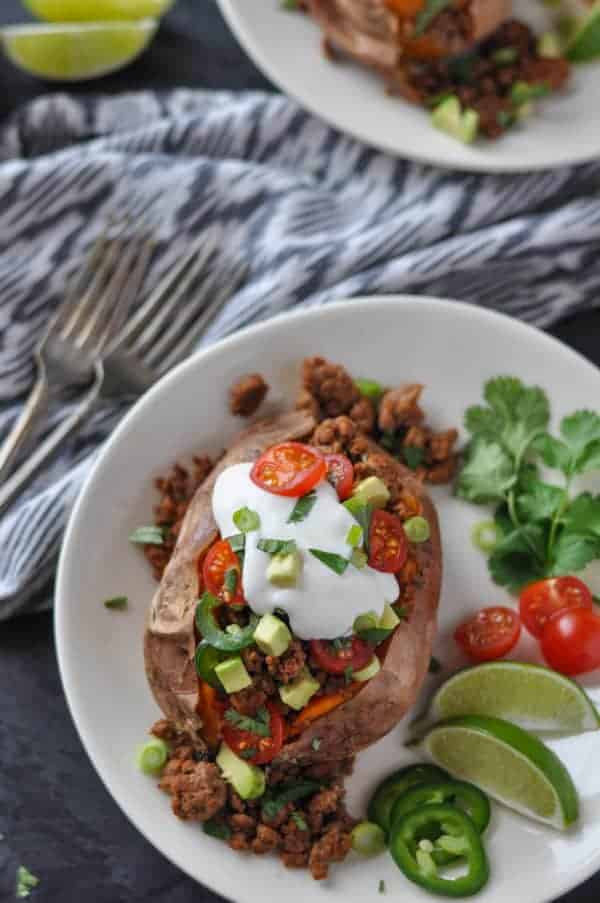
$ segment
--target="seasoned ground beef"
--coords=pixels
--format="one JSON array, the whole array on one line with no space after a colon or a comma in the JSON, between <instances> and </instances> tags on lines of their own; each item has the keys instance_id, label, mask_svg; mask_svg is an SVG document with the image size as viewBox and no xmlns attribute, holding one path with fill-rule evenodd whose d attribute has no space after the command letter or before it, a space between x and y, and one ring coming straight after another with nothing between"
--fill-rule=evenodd
<instances>
[{"instance_id":1,"label":"seasoned ground beef","mask_svg":"<svg viewBox=\"0 0 600 903\"><path fill-rule=\"evenodd\" d=\"M175 815L184 820L207 821L223 809L227 798L227 786L221 775L219 768L214 764L208 762L195 760L192 746L181 746L173 754L165 766L158 786L172 796L172 808Z\"/></svg>"},{"instance_id":2,"label":"seasoned ground beef","mask_svg":"<svg viewBox=\"0 0 600 903\"><path fill-rule=\"evenodd\" d=\"M231 386L229 391L230 405L230 410L233 415L248 417L255 413L262 403L268 393L269 387L260 373L252 373L242 377Z\"/></svg>"},{"instance_id":3,"label":"seasoned ground beef","mask_svg":"<svg viewBox=\"0 0 600 903\"><path fill-rule=\"evenodd\" d=\"M518 120L519 106L511 97L512 87L520 81L528 85L542 86L542 90L557 91L564 87L570 75L569 63L563 58L550 58L540 57L537 50L537 37L527 25L517 20L510 20L504 24L486 41L471 53L457 58L446 58L439 60L413 60L403 63L402 68L390 75L389 89L429 108L436 106L440 99L451 94L457 96L463 107L475 110L479 115L479 131L488 138L497 138ZM444 12L435 19L435 28L444 26Z\"/></svg>"},{"instance_id":4,"label":"seasoned ground beef","mask_svg":"<svg viewBox=\"0 0 600 903\"><path fill-rule=\"evenodd\" d=\"M424 387L422 384L406 384L386 392L381 399L378 416L378 426L382 432L393 433L408 425L412 425L422 422L424 415L418 403Z\"/></svg>"},{"instance_id":5,"label":"seasoned ground beef","mask_svg":"<svg viewBox=\"0 0 600 903\"><path fill-rule=\"evenodd\" d=\"M327 417L335 417L348 412L355 402L359 401L360 395L354 381L343 366L331 363L320 357L312 357L305 360L303 364L303 386L313 397L318 402L323 415Z\"/></svg>"}]
</instances>

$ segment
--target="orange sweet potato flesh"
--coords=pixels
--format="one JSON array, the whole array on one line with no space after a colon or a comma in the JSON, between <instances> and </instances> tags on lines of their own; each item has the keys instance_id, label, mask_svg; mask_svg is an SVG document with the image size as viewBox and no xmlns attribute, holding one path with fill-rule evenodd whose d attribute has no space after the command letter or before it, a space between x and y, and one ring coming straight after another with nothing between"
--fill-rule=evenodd
<instances>
[{"instance_id":1,"label":"orange sweet potato flesh","mask_svg":"<svg viewBox=\"0 0 600 903\"><path fill-rule=\"evenodd\" d=\"M316 423L308 412L294 411L274 418L257 422L240 434L207 479L198 489L186 513L174 552L151 604L144 639L144 652L147 677L156 700L165 715L182 729L195 733L202 730L202 719L198 711L198 682L194 661L195 646L194 615L199 593L197 561L218 536L211 505L212 491L217 477L226 468L237 463L256 460L267 448L282 441L308 437Z\"/></svg>"}]
</instances>

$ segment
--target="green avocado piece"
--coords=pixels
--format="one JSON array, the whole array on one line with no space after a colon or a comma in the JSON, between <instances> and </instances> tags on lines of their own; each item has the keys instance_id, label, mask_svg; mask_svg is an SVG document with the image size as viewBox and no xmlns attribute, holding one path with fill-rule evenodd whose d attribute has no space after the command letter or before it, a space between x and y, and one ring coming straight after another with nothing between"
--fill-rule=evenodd
<instances>
[{"instance_id":1,"label":"green avocado piece","mask_svg":"<svg viewBox=\"0 0 600 903\"><path fill-rule=\"evenodd\" d=\"M304 668L298 678L286 685L279 686L279 692L282 702L295 710L299 710L305 707L311 698L320 688L319 682L313 677L308 669Z\"/></svg>"},{"instance_id":2,"label":"green avocado piece","mask_svg":"<svg viewBox=\"0 0 600 903\"><path fill-rule=\"evenodd\" d=\"M286 554L273 555L267 568L267 579L273 585L284 588L294 586L297 582L301 570L302 562L298 550L294 550Z\"/></svg>"},{"instance_id":3,"label":"green avocado piece","mask_svg":"<svg viewBox=\"0 0 600 903\"><path fill-rule=\"evenodd\" d=\"M225 660L214 666L214 671L219 680L228 694L237 692L252 685L252 680L241 658L237 656Z\"/></svg>"},{"instance_id":4,"label":"green avocado piece","mask_svg":"<svg viewBox=\"0 0 600 903\"><path fill-rule=\"evenodd\" d=\"M261 650L265 654L277 657L282 655L288 648L292 639L292 636L286 624L281 620L272 614L266 614L261 617L254 634L254 640Z\"/></svg>"},{"instance_id":5,"label":"green avocado piece","mask_svg":"<svg viewBox=\"0 0 600 903\"><path fill-rule=\"evenodd\" d=\"M362 501L365 505L369 505L374 508L384 508L387 504L390 498L390 493L385 483L378 477L374 476L370 476L359 482L353 490L352 496Z\"/></svg>"},{"instance_id":6,"label":"green avocado piece","mask_svg":"<svg viewBox=\"0 0 600 903\"><path fill-rule=\"evenodd\" d=\"M232 785L240 797L245 800L254 799L263 795L265 791L266 783L264 772L256 766L238 757L224 742L220 748L216 758L216 763L221 770L223 778Z\"/></svg>"}]
</instances>

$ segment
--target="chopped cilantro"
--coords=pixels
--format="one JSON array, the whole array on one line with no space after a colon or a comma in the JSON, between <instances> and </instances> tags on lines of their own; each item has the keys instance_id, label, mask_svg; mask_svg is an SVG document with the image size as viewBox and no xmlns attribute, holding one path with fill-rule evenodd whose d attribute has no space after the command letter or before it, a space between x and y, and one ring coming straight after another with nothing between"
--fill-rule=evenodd
<instances>
[{"instance_id":1,"label":"chopped cilantro","mask_svg":"<svg viewBox=\"0 0 600 903\"><path fill-rule=\"evenodd\" d=\"M402 456L406 465L412 470L416 470L422 463L425 455L425 449L414 446L404 446L402 449Z\"/></svg>"},{"instance_id":2,"label":"chopped cilantro","mask_svg":"<svg viewBox=\"0 0 600 903\"><path fill-rule=\"evenodd\" d=\"M257 548L267 554L274 555L287 555L296 550L296 542L293 540L267 539L261 539L257 544Z\"/></svg>"},{"instance_id":3,"label":"chopped cilantro","mask_svg":"<svg viewBox=\"0 0 600 903\"><path fill-rule=\"evenodd\" d=\"M16 875L16 898L21 899L29 897L31 890L39 885L39 879L30 872L26 867L22 865L18 867Z\"/></svg>"},{"instance_id":4,"label":"chopped cilantro","mask_svg":"<svg viewBox=\"0 0 600 903\"><path fill-rule=\"evenodd\" d=\"M349 564L349 560L337 554L328 552L319 549L311 548L308 550L312 555L337 574L342 576Z\"/></svg>"},{"instance_id":5,"label":"chopped cilantro","mask_svg":"<svg viewBox=\"0 0 600 903\"><path fill-rule=\"evenodd\" d=\"M297 523L303 521L310 513L317 499L316 491L312 490L297 500L287 521L287 523Z\"/></svg>"},{"instance_id":6,"label":"chopped cilantro","mask_svg":"<svg viewBox=\"0 0 600 903\"><path fill-rule=\"evenodd\" d=\"M270 715L268 711L265 707L260 707L257 712L255 718L243 715L236 710L231 708L226 711L224 716L226 720L240 730L246 731L261 736L266 737L270 737Z\"/></svg>"},{"instance_id":7,"label":"chopped cilantro","mask_svg":"<svg viewBox=\"0 0 600 903\"><path fill-rule=\"evenodd\" d=\"M128 598L125 596L119 596L117 597L113 597L105 600L104 605L107 609L118 610L123 610L127 607L128 603Z\"/></svg>"}]
</instances>

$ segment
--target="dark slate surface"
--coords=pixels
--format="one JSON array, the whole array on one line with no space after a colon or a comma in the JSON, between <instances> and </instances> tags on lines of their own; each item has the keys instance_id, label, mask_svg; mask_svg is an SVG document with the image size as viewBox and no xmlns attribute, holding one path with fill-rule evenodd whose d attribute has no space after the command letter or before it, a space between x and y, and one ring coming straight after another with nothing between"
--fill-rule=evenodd
<instances>
[{"instance_id":1,"label":"dark slate surface","mask_svg":"<svg viewBox=\"0 0 600 903\"><path fill-rule=\"evenodd\" d=\"M31 898L39 903L164 903L214 903L220 899L181 874L138 834L108 795L87 759L65 706L55 658L50 614L16 620L0 626L0 835L0 901L13 899L16 866L24 862L42 881ZM271 87L239 49L213 4L207 0L179 0L150 51L124 73L93 83L91 90L118 91L147 87L196 86L205 88L260 89ZM12 111L23 101L50 90L45 85L16 71L0 58L0 117ZM565 321L554 333L600 365L600 312ZM562 899L561 903L596 903L600 897L600 875ZM25 19L16 0L0 0L0 25Z\"/></svg>"}]
</instances>

